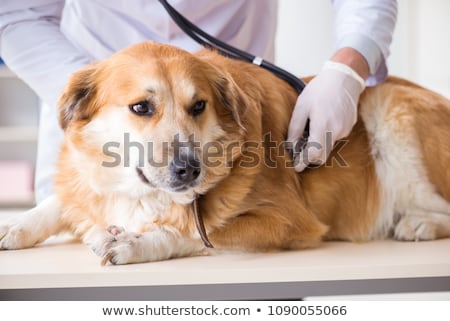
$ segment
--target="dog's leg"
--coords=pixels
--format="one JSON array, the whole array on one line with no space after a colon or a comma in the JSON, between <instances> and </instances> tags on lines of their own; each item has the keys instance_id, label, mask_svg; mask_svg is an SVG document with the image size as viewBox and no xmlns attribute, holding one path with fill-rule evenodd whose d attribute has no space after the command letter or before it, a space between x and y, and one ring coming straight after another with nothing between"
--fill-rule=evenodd
<instances>
[{"instance_id":1,"label":"dog's leg","mask_svg":"<svg viewBox=\"0 0 450 321\"><path fill-rule=\"evenodd\" d=\"M286 217L286 213L276 214L277 208L261 209L242 214L234 218L224 226L212 232L209 236L211 241L217 249L232 250L257 251L265 251L285 249L297 249L314 247L320 244L322 237L326 232L328 228L317 220L311 213L304 212L304 215L296 215L296 219Z\"/></svg>"},{"instance_id":2,"label":"dog's leg","mask_svg":"<svg viewBox=\"0 0 450 321\"><path fill-rule=\"evenodd\" d=\"M429 212L429 211L414 209L416 210L410 210L402 216L395 228L394 237L399 240L410 241L415 241L432 240L440 238L450 237L450 213L445 213Z\"/></svg>"},{"instance_id":3,"label":"dog's leg","mask_svg":"<svg viewBox=\"0 0 450 321\"><path fill-rule=\"evenodd\" d=\"M31 247L38 243L45 241L49 237L63 231L64 225L60 218L60 205L57 198L54 194L46 199L37 206L30 210L12 217L4 223L0 223L0 249L21 249Z\"/></svg>"},{"instance_id":4,"label":"dog's leg","mask_svg":"<svg viewBox=\"0 0 450 321\"><path fill-rule=\"evenodd\" d=\"M123 264L144 262L165 260L170 258L188 256L197 254L203 250L204 246L201 240L183 237L177 233L173 231L162 228L142 233L136 233L121 231L116 235L105 242L102 247L102 264L109 262L113 264Z\"/></svg>"}]
</instances>

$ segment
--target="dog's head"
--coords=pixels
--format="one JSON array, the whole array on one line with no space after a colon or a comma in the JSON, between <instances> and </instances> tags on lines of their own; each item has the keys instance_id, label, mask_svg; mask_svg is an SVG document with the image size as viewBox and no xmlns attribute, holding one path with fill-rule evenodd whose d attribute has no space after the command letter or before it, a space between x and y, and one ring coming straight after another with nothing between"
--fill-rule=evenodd
<instances>
[{"instance_id":1,"label":"dog's head","mask_svg":"<svg viewBox=\"0 0 450 321\"><path fill-rule=\"evenodd\" d=\"M161 190L173 195L175 201L190 202L197 193L204 193L228 175L232 163L240 153L238 142L242 141L245 130L245 121L241 116L246 104L244 96L229 74L206 60L176 48L146 41L122 51L101 62L86 67L72 76L60 99L60 125L65 130L66 142L80 163L80 167L89 167L92 182L102 191L122 190L145 193L151 190Z\"/></svg>"}]
</instances>

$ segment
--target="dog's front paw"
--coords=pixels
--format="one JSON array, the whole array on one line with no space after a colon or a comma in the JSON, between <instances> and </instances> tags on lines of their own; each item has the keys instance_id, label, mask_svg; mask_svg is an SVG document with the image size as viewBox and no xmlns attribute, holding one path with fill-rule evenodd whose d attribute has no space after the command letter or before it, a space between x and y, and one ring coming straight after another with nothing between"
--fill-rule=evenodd
<instances>
[{"instance_id":1,"label":"dog's front paw","mask_svg":"<svg viewBox=\"0 0 450 321\"><path fill-rule=\"evenodd\" d=\"M105 229L97 227L93 228L86 236L85 243L90 246L94 253L101 257L103 257L108 249L108 245L116 239L116 236L125 231L124 228L113 225Z\"/></svg>"},{"instance_id":2,"label":"dog's front paw","mask_svg":"<svg viewBox=\"0 0 450 321\"><path fill-rule=\"evenodd\" d=\"M112 238L106 242L103 246L104 253L103 254L103 258L101 264L105 265L109 262L112 264L125 264L143 262L143 247L142 234L135 233L129 232L120 232Z\"/></svg>"},{"instance_id":3,"label":"dog's front paw","mask_svg":"<svg viewBox=\"0 0 450 321\"><path fill-rule=\"evenodd\" d=\"M32 232L27 229L19 224L5 224L0 226L0 250L10 250L21 249L31 247L35 245L36 241L33 237Z\"/></svg>"}]
</instances>

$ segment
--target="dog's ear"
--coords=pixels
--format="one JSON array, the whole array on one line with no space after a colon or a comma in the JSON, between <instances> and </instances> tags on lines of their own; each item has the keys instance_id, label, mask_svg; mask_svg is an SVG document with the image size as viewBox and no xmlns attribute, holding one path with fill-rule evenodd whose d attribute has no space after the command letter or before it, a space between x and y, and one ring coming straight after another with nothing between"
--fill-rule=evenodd
<instances>
[{"instance_id":1,"label":"dog's ear","mask_svg":"<svg viewBox=\"0 0 450 321\"><path fill-rule=\"evenodd\" d=\"M245 115L247 108L247 104L246 99L244 95L241 90L234 81L231 76L228 76L223 74L217 77L213 83L216 93L219 99L220 104L226 109L218 112L219 116L225 117L221 119L226 119L226 116L222 113L227 113L231 116L233 121L239 126L240 130L244 132L246 131L245 124ZM235 128L235 125L231 126L231 127Z\"/></svg>"},{"instance_id":2,"label":"dog's ear","mask_svg":"<svg viewBox=\"0 0 450 321\"><path fill-rule=\"evenodd\" d=\"M96 86L94 76L97 69L97 64L91 64L74 73L70 78L59 99L58 105L59 111L59 121L61 128L65 130L71 121L75 120L88 119L93 113L95 108L92 103L93 98L96 92Z\"/></svg>"}]
</instances>

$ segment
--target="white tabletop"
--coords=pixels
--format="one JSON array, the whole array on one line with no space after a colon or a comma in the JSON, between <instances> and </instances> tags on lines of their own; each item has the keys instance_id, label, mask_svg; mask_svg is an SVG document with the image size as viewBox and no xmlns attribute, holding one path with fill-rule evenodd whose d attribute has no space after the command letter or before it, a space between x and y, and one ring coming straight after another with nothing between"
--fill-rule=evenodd
<instances>
[{"instance_id":1,"label":"white tabletop","mask_svg":"<svg viewBox=\"0 0 450 321\"><path fill-rule=\"evenodd\" d=\"M84 288L103 287L138 287L198 285L253 284L287 284L329 281L412 279L439 279L448 284L441 284L439 291L450 290L450 239L427 242L407 242L385 241L365 243L327 242L317 249L272 253L239 253L175 259L159 262L118 266L100 266L100 259L86 246L68 238L51 240L34 248L14 251L0 251L0 289Z\"/></svg>"}]
</instances>

